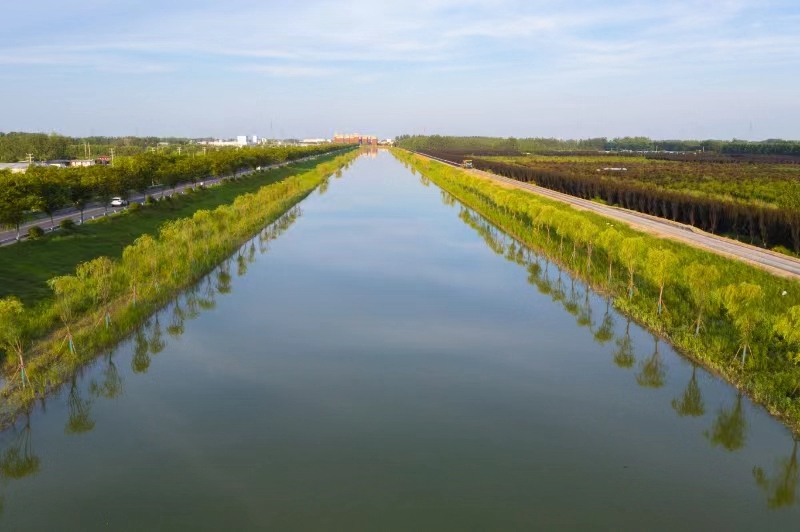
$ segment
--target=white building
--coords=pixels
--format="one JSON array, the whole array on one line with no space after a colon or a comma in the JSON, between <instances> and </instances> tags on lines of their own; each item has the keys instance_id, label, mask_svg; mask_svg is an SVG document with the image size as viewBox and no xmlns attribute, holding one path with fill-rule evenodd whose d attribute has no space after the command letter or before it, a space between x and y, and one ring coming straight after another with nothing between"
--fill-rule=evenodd
<instances>
[{"instance_id":1,"label":"white building","mask_svg":"<svg viewBox=\"0 0 800 532\"><path fill-rule=\"evenodd\" d=\"M19 162L17 163L0 163L0 171L5 170L9 170L13 173L25 173L29 166L29 162Z\"/></svg>"}]
</instances>

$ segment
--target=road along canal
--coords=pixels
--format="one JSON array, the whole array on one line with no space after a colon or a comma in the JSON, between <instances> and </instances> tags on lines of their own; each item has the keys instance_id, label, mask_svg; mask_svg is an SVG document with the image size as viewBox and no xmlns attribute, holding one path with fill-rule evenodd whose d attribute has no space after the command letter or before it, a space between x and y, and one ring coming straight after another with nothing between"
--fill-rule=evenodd
<instances>
[{"instance_id":1,"label":"road along canal","mask_svg":"<svg viewBox=\"0 0 800 532\"><path fill-rule=\"evenodd\" d=\"M245 245L210 274L165 306L129 337L0 434L0 529L114 530L221 528L437 530L542 528L792 530L800 517L795 495L798 481L797 443L785 427L726 383L677 355L671 347L616 312L606 300L562 269L520 245L387 153L362 157Z\"/></svg>"}]
</instances>

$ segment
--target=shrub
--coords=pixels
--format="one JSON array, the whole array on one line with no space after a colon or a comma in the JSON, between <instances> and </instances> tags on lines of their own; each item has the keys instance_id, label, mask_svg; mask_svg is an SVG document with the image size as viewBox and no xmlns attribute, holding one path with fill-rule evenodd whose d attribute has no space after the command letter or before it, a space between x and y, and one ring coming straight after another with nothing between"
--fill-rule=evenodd
<instances>
[{"instance_id":1,"label":"shrub","mask_svg":"<svg viewBox=\"0 0 800 532\"><path fill-rule=\"evenodd\" d=\"M156 202L155 197L154 199L152 195L147 195L145 199L145 205L150 206L154 205Z\"/></svg>"},{"instance_id":2,"label":"shrub","mask_svg":"<svg viewBox=\"0 0 800 532\"><path fill-rule=\"evenodd\" d=\"M37 226L33 226L28 229L27 233L29 238L34 240L43 237L45 233L43 229L41 227Z\"/></svg>"},{"instance_id":3,"label":"shrub","mask_svg":"<svg viewBox=\"0 0 800 532\"><path fill-rule=\"evenodd\" d=\"M67 231L74 231L76 227L76 226L75 222L71 219L65 219L61 221L59 225L62 230Z\"/></svg>"},{"instance_id":4,"label":"shrub","mask_svg":"<svg viewBox=\"0 0 800 532\"><path fill-rule=\"evenodd\" d=\"M136 202L131 202L128 207L128 211L133 212L139 211L141 208L141 204Z\"/></svg>"}]
</instances>

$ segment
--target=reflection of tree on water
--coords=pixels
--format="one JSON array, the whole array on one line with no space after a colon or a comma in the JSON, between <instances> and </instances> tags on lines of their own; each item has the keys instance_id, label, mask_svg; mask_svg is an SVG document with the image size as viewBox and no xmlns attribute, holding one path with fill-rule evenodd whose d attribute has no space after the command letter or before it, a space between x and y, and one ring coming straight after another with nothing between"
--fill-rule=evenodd
<instances>
[{"instance_id":1,"label":"reflection of tree on water","mask_svg":"<svg viewBox=\"0 0 800 532\"><path fill-rule=\"evenodd\" d=\"M31 433L30 414L26 413L24 426L18 432L14 426L15 433L7 447L0 452L0 480L3 484L11 480L18 480L37 473L41 465L41 459L33 452ZM4 496L0 493L0 518L3 514L5 501Z\"/></svg>"},{"instance_id":2,"label":"reflection of tree on water","mask_svg":"<svg viewBox=\"0 0 800 532\"><path fill-rule=\"evenodd\" d=\"M144 326L137 329L134 335L134 347L133 356L131 360L131 369L136 373L146 373L149 368L151 361L149 354L149 343L144 330Z\"/></svg>"},{"instance_id":3,"label":"reflection of tree on water","mask_svg":"<svg viewBox=\"0 0 800 532\"><path fill-rule=\"evenodd\" d=\"M148 343L150 352L155 355L161 353L166 346L166 343L163 338L163 334L158 313L156 314L154 324L151 330L151 334Z\"/></svg>"},{"instance_id":4,"label":"reflection of tree on water","mask_svg":"<svg viewBox=\"0 0 800 532\"><path fill-rule=\"evenodd\" d=\"M621 368L632 368L636 360L633 350L633 345L630 333L630 325L631 321L629 317L626 321L626 327L624 336L616 340L616 345L617 347L613 354L614 363Z\"/></svg>"},{"instance_id":5,"label":"reflection of tree on water","mask_svg":"<svg viewBox=\"0 0 800 532\"><path fill-rule=\"evenodd\" d=\"M95 426L95 422L91 417L91 401L83 398L80 392L80 388L77 384L77 375L72 377L70 389L68 396L68 418L65 430L65 434L81 434L92 430Z\"/></svg>"},{"instance_id":6,"label":"reflection of tree on water","mask_svg":"<svg viewBox=\"0 0 800 532\"><path fill-rule=\"evenodd\" d=\"M665 382L666 367L661 358L659 350L659 338L654 336L655 344L654 352L649 357L640 364L640 370L636 375L637 382L640 386L652 388L659 388L663 386Z\"/></svg>"},{"instance_id":7,"label":"reflection of tree on water","mask_svg":"<svg viewBox=\"0 0 800 532\"><path fill-rule=\"evenodd\" d=\"M680 398L673 399L671 403L673 409L677 412L680 417L697 417L702 416L705 412L705 408L704 401L702 397L702 393L696 375L696 365L692 364L692 372L691 377L684 392Z\"/></svg>"},{"instance_id":8,"label":"reflection of tree on water","mask_svg":"<svg viewBox=\"0 0 800 532\"><path fill-rule=\"evenodd\" d=\"M580 308L577 321L578 325L582 327L588 327L592 331L594 324L592 313L591 301L589 295L590 294L588 286L584 286L584 294L583 303Z\"/></svg>"},{"instance_id":9,"label":"reflection of tree on water","mask_svg":"<svg viewBox=\"0 0 800 532\"><path fill-rule=\"evenodd\" d=\"M611 301L610 297L606 299L606 307L600 327L594 332L594 337L595 341L602 345L613 339L614 335L613 332L615 323L613 315L610 311L610 305Z\"/></svg>"},{"instance_id":10,"label":"reflection of tree on water","mask_svg":"<svg viewBox=\"0 0 800 532\"><path fill-rule=\"evenodd\" d=\"M103 377L101 381L92 380L89 387L89 391L92 396L113 399L122 395L122 386L123 380L113 360L113 352L107 355L107 361L106 366L103 371Z\"/></svg>"},{"instance_id":11,"label":"reflection of tree on water","mask_svg":"<svg viewBox=\"0 0 800 532\"><path fill-rule=\"evenodd\" d=\"M773 478L768 477L762 468L756 466L753 470L753 475L757 485L768 495L768 506L774 509L792 506L797 502L797 489L800 478L800 472L797 455L798 451L798 440L794 438L792 454L788 457L778 461L776 474Z\"/></svg>"},{"instance_id":12,"label":"reflection of tree on water","mask_svg":"<svg viewBox=\"0 0 800 532\"><path fill-rule=\"evenodd\" d=\"M240 253L236 256L237 266L237 276L240 277L244 276L248 270L248 263L244 255Z\"/></svg>"},{"instance_id":13,"label":"reflection of tree on water","mask_svg":"<svg viewBox=\"0 0 800 532\"><path fill-rule=\"evenodd\" d=\"M170 322L166 329L167 333L172 337L176 338L183 334L185 330L185 324L186 314L180 303L180 299L176 299L175 304L173 308Z\"/></svg>"},{"instance_id":14,"label":"reflection of tree on water","mask_svg":"<svg viewBox=\"0 0 800 532\"><path fill-rule=\"evenodd\" d=\"M742 395L738 393L736 401L732 408L728 409L721 408L718 413L714 423L710 430L703 433L713 446L720 446L729 451L736 451L744 446L746 439L747 424L742 403Z\"/></svg>"},{"instance_id":15,"label":"reflection of tree on water","mask_svg":"<svg viewBox=\"0 0 800 532\"><path fill-rule=\"evenodd\" d=\"M230 294L232 290L232 284L231 286L232 277L230 271L230 267L231 263L230 260L226 260L221 265L217 273L217 282L216 289L221 294Z\"/></svg>"}]
</instances>

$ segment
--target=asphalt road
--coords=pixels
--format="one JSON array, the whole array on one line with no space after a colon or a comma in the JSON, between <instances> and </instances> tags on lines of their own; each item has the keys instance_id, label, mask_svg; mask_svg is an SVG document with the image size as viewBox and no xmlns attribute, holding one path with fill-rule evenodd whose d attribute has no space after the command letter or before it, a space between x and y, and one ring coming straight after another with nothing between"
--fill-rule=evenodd
<instances>
[{"instance_id":1,"label":"asphalt road","mask_svg":"<svg viewBox=\"0 0 800 532\"><path fill-rule=\"evenodd\" d=\"M691 226L618 207L605 205L490 173L478 170L469 170L470 173L522 189L596 213L625 223L637 229L659 236L674 239L731 258L746 262L775 274L791 278L800 279L800 260L774 252L708 233ZM451 162L418 154L454 166L460 166Z\"/></svg>"},{"instance_id":2,"label":"asphalt road","mask_svg":"<svg viewBox=\"0 0 800 532\"><path fill-rule=\"evenodd\" d=\"M60 222L66 219L71 219L78 224L81 217L79 210L70 207L57 212L52 223L49 217L39 219L28 222L20 226L20 239L27 239L27 232L30 227L37 226L48 232L58 229ZM101 203L95 203L88 204L83 214L84 222L103 217L106 212L106 207ZM156 188L145 194L137 194L128 198L129 203L137 202L142 203L147 195L159 197L172 194L172 188ZM0 246L16 243L16 229L0 231ZM262 170L268 170L308 160L315 159L317 155L268 166L262 168ZM213 178L209 177L201 181L206 187L220 182L224 177ZM181 193L195 185L188 183L176 187L175 193ZM119 212L125 208L108 206L107 211L109 215ZM236 174L240 176L251 174L254 170L246 170Z\"/></svg>"}]
</instances>

